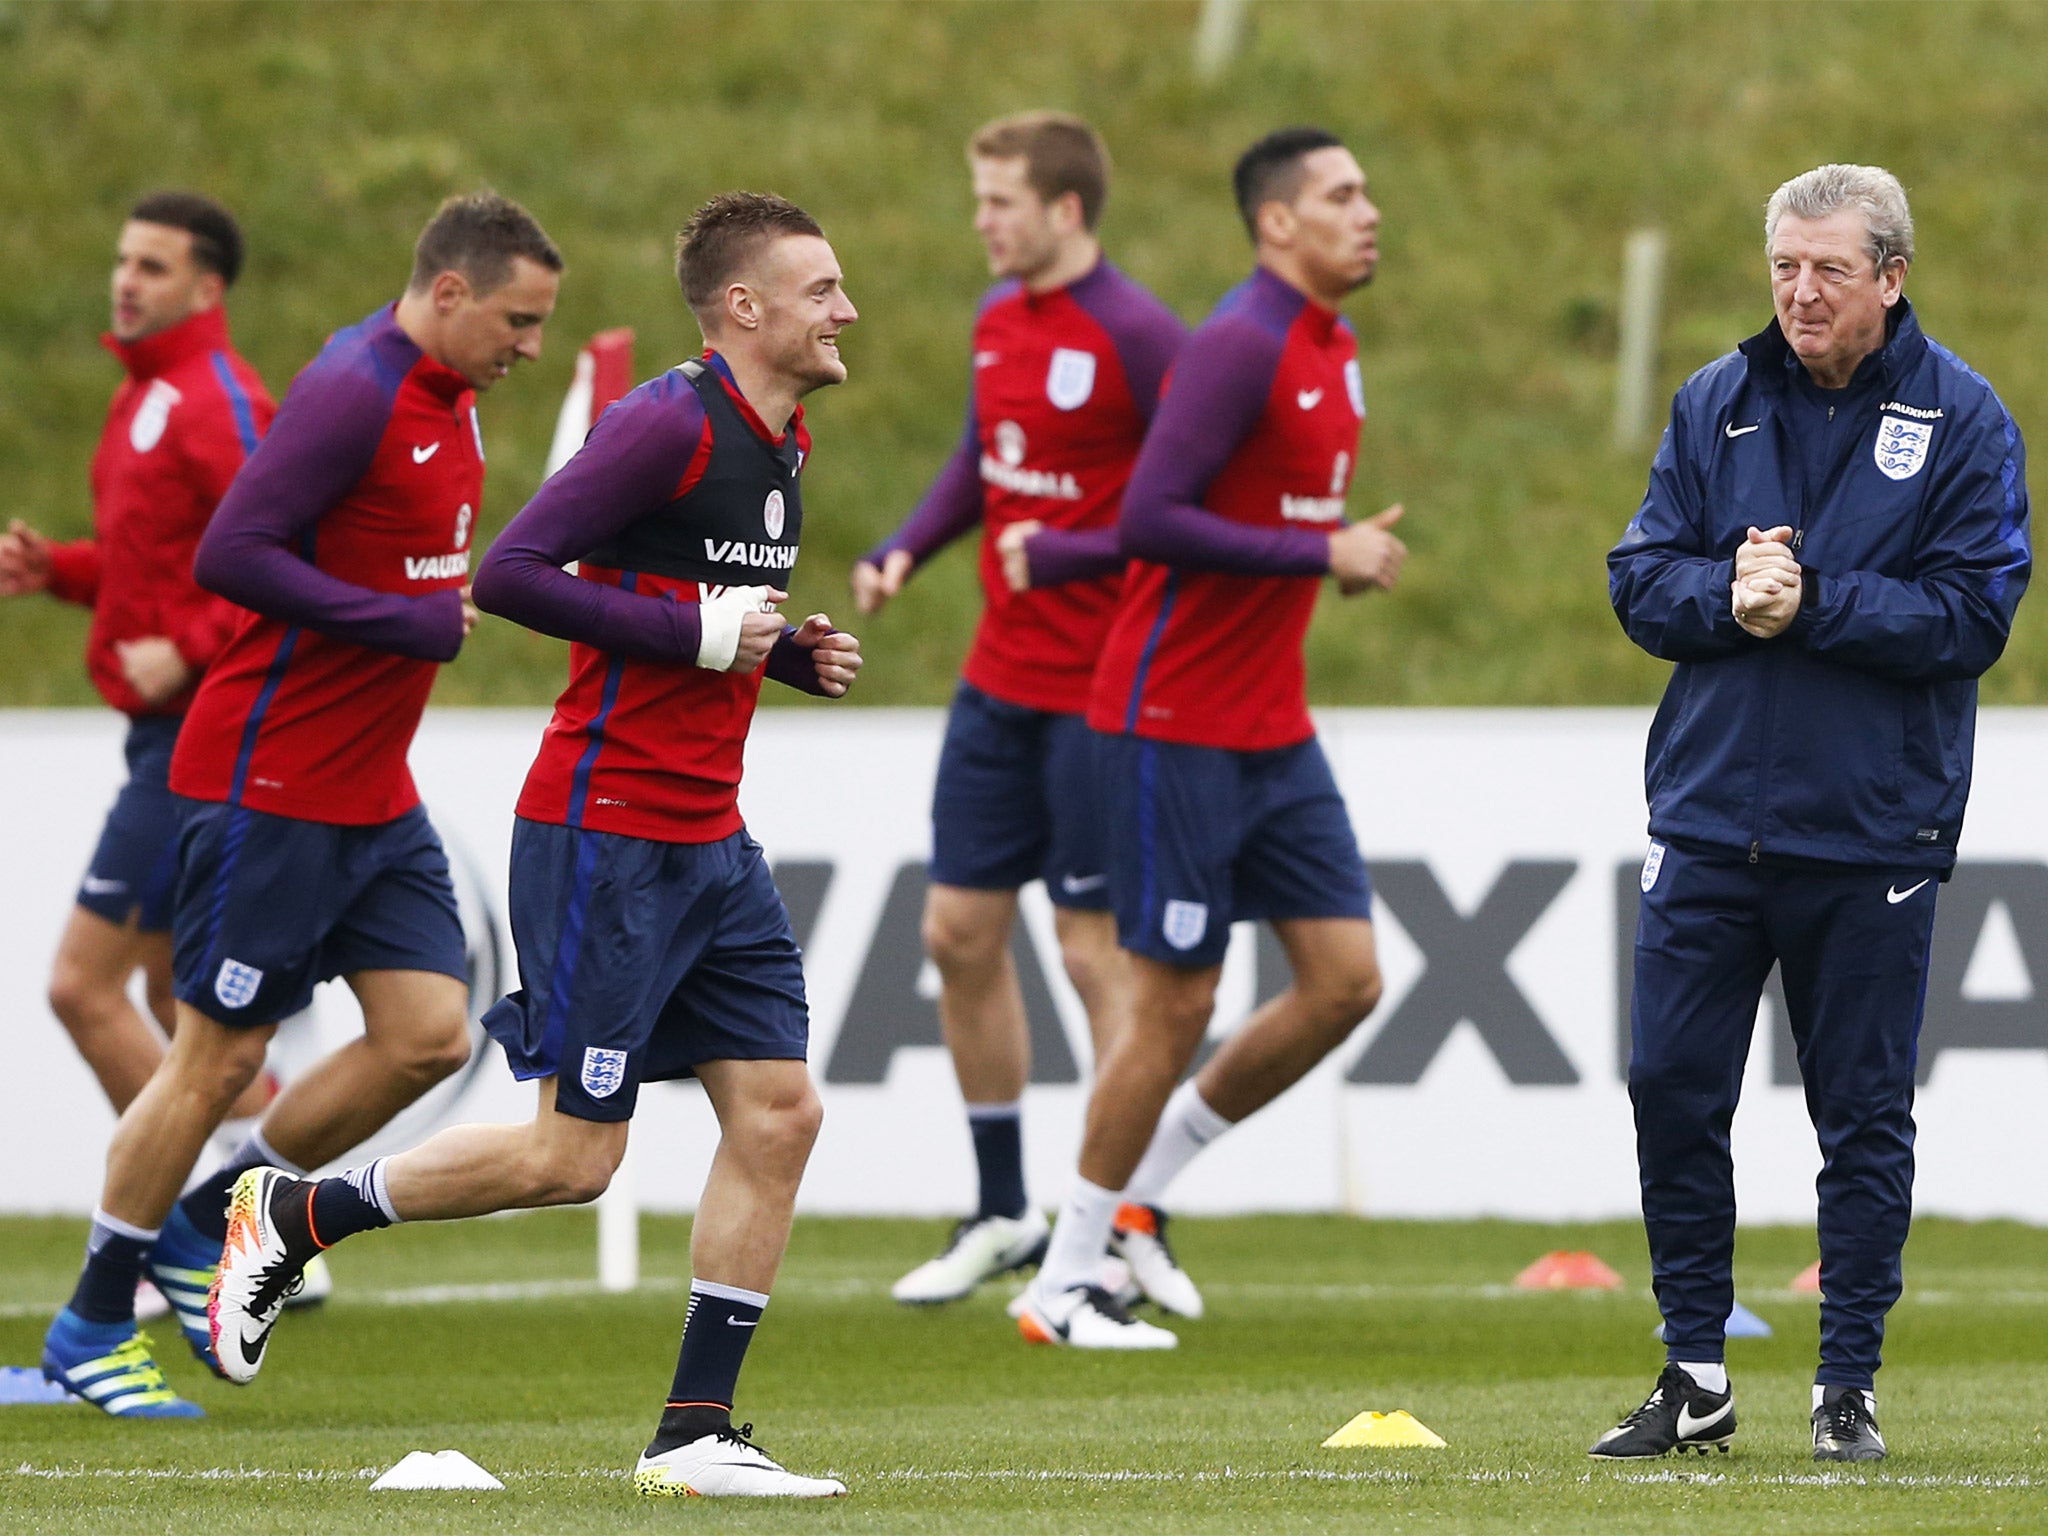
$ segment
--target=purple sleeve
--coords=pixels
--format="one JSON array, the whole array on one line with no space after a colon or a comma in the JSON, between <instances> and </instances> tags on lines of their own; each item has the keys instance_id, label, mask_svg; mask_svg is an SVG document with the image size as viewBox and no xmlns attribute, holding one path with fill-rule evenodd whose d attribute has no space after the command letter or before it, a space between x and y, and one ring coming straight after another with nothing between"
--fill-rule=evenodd
<instances>
[{"instance_id":1,"label":"purple sleeve","mask_svg":"<svg viewBox=\"0 0 2048 1536\"><path fill-rule=\"evenodd\" d=\"M1033 589L1098 578L1121 572L1128 562L1121 551L1119 530L1113 526L1077 531L1044 528L1024 541L1024 549Z\"/></svg>"},{"instance_id":2,"label":"purple sleeve","mask_svg":"<svg viewBox=\"0 0 2048 1536\"><path fill-rule=\"evenodd\" d=\"M653 391L637 392L605 412L578 453L541 487L492 545L477 574L474 591L478 607L537 631L614 653L694 666L702 637L698 606L663 595L639 594L569 574L563 569L673 498L702 441L705 417L694 389L685 388L671 399Z\"/></svg>"},{"instance_id":3,"label":"purple sleeve","mask_svg":"<svg viewBox=\"0 0 2048 1536\"><path fill-rule=\"evenodd\" d=\"M974 405L971 393L962 437L929 489L902 525L864 558L878 567L890 552L900 549L911 553L915 565L921 565L941 549L980 524L984 511L979 468L980 442Z\"/></svg>"},{"instance_id":4,"label":"purple sleeve","mask_svg":"<svg viewBox=\"0 0 2048 1536\"><path fill-rule=\"evenodd\" d=\"M461 592L450 588L416 597L373 591L320 570L298 550L319 519L346 497L372 464L390 416L391 392L374 377L338 367L323 369L316 364L295 383L268 433L235 480L208 524L195 556L194 577L200 586L243 607L363 646L438 663L454 659L464 639Z\"/></svg>"},{"instance_id":5,"label":"purple sleeve","mask_svg":"<svg viewBox=\"0 0 2048 1536\"><path fill-rule=\"evenodd\" d=\"M833 697L825 692L816 671L813 650L793 644L794 627L785 626L782 634L771 648L766 664L766 675L777 682L815 696Z\"/></svg>"},{"instance_id":6,"label":"purple sleeve","mask_svg":"<svg viewBox=\"0 0 2048 1536\"><path fill-rule=\"evenodd\" d=\"M1118 526L1121 552L1127 557L1183 568L1251 575L1320 576L1329 570L1329 535L1306 528L1253 528L1205 509L1200 500L1257 422L1270 389L1280 349L1280 340L1250 322L1228 320L1207 325L1181 354L1134 469Z\"/></svg>"}]
</instances>

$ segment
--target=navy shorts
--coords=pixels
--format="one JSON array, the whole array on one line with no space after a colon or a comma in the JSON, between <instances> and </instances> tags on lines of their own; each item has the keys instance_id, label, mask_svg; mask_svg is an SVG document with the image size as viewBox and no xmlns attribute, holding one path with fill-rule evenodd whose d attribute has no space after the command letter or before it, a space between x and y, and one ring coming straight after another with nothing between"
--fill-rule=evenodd
<instances>
[{"instance_id":1,"label":"navy shorts","mask_svg":"<svg viewBox=\"0 0 2048 1536\"><path fill-rule=\"evenodd\" d=\"M808 1053L808 1015L801 958L784 906L759 845L743 830L711 844L678 844L520 819L516 821L511 854L510 911L522 986L488 1011L481 1022L502 1046L518 1079L557 1076L556 1109L591 1122L630 1119L640 1083L692 1076L699 1063L723 1060L805 1060Z\"/></svg>"},{"instance_id":2,"label":"navy shorts","mask_svg":"<svg viewBox=\"0 0 2048 1536\"><path fill-rule=\"evenodd\" d=\"M140 930L159 933L170 930L178 867L179 802L168 787L169 766L181 721L178 717L144 716L132 718L124 747L130 777L118 793L76 898L78 905L115 924L125 924L134 913Z\"/></svg>"},{"instance_id":3,"label":"navy shorts","mask_svg":"<svg viewBox=\"0 0 2048 1536\"><path fill-rule=\"evenodd\" d=\"M176 997L226 1025L272 1024L307 1007L316 984L358 970L419 970L469 979L465 943L447 857L423 808L418 807L387 823L347 827L278 816L225 804L180 799L183 821L174 932Z\"/></svg>"},{"instance_id":4,"label":"navy shorts","mask_svg":"<svg viewBox=\"0 0 2048 1536\"><path fill-rule=\"evenodd\" d=\"M1153 741L1129 735L1097 735L1109 833L1110 871L1120 942L1127 950L1170 964L1199 968L1222 963L1232 921L1371 917L1371 886L1348 815L1317 739L1271 751L1247 752Z\"/></svg>"},{"instance_id":5,"label":"navy shorts","mask_svg":"<svg viewBox=\"0 0 2048 1536\"><path fill-rule=\"evenodd\" d=\"M970 889L1011 891L1041 877L1055 905L1100 911L1109 908L1099 781L1095 772L1093 735L1082 716L1036 710L999 700L963 681L949 711L934 794L932 882Z\"/></svg>"}]
</instances>

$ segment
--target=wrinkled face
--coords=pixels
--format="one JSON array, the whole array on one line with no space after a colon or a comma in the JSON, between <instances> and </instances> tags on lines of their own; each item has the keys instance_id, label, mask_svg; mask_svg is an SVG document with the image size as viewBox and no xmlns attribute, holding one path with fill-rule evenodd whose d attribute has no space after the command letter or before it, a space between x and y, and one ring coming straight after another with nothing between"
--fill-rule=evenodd
<instances>
[{"instance_id":1,"label":"wrinkled face","mask_svg":"<svg viewBox=\"0 0 2048 1536\"><path fill-rule=\"evenodd\" d=\"M111 282L110 330L120 341L133 342L164 330L217 303L225 286L220 276L203 268L193 256L194 237L189 231L159 224L131 220L122 227Z\"/></svg>"},{"instance_id":2,"label":"wrinkled face","mask_svg":"<svg viewBox=\"0 0 2048 1536\"><path fill-rule=\"evenodd\" d=\"M521 359L534 360L541 356L544 325L555 307L561 275L526 257L515 257L510 278L497 288L479 297L463 274L453 271L440 273L430 291L441 324L437 359L462 374L478 392L487 391Z\"/></svg>"},{"instance_id":3,"label":"wrinkled face","mask_svg":"<svg viewBox=\"0 0 2048 1536\"><path fill-rule=\"evenodd\" d=\"M1291 247L1303 264L1304 274L1319 292L1341 294L1371 282L1377 262L1380 212L1366 194L1366 177L1349 150L1338 145L1308 152L1302 159L1303 185L1287 206Z\"/></svg>"},{"instance_id":4,"label":"wrinkled face","mask_svg":"<svg viewBox=\"0 0 2048 1536\"><path fill-rule=\"evenodd\" d=\"M848 374L837 345L840 331L859 317L843 287L841 268L829 244L817 235L789 234L773 240L759 253L744 285L757 319L757 343L763 360L795 385L799 396L823 386L843 382Z\"/></svg>"},{"instance_id":5,"label":"wrinkled face","mask_svg":"<svg viewBox=\"0 0 2048 1536\"><path fill-rule=\"evenodd\" d=\"M1029 280L1053 264L1064 229L1059 216L1029 184L1028 161L1023 157L996 159L969 156L975 205L974 228L984 243L991 275Z\"/></svg>"},{"instance_id":6,"label":"wrinkled face","mask_svg":"<svg viewBox=\"0 0 2048 1536\"><path fill-rule=\"evenodd\" d=\"M1906 267L1900 261L1879 272L1868 251L1868 225L1863 213L1845 208L1815 221L1783 214L1773 232L1768 251L1775 311L1782 331L1791 348L1817 379L1833 388L1847 383L1859 361L1884 345L1887 312L1900 297Z\"/></svg>"}]
</instances>

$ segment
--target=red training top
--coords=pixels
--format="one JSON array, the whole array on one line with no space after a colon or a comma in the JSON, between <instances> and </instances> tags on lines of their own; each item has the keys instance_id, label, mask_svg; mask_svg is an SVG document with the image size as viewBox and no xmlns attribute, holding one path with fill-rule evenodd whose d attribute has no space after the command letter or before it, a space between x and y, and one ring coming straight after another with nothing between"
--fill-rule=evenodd
<instances>
[{"instance_id":1,"label":"red training top","mask_svg":"<svg viewBox=\"0 0 2048 1536\"><path fill-rule=\"evenodd\" d=\"M271 431L223 502L200 547L195 572L201 584L251 610L206 678L188 714L172 762L171 787L178 794L326 824L367 825L393 820L420 802L405 759L438 669L460 649L471 536L483 489L484 462L472 388L461 374L426 356L385 309L335 336L293 383Z\"/></svg>"},{"instance_id":2,"label":"red training top","mask_svg":"<svg viewBox=\"0 0 2048 1536\"><path fill-rule=\"evenodd\" d=\"M1354 334L1343 319L1263 268L1227 295L1184 347L1127 491L1121 532L1124 550L1134 556L1094 684L1088 720L1096 730L1241 751L1264 751L1298 744L1314 735L1305 700L1303 642L1327 563L1327 535L1341 528L1365 409ZM1240 548L1263 544L1272 557L1211 559L1180 542L1152 539L1148 533L1181 517L1234 524Z\"/></svg>"},{"instance_id":3,"label":"red training top","mask_svg":"<svg viewBox=\"0 0 2048 1536\"><path fill-rule=\"evenodd\" d=\"M980 526L979 565L986 605L963 671L968 684L1021 707L1076 715L1086 710L1091 678L1117 598L1124 561L1116 553L1114 527L1131 469L1158 400L1162 379L1187 332L1177 317L1145 288L1102 260L1069 286L1035 294L1013 279L997 285L986 297L973 331L973 380L966 427L958 447L910 519L868 559L878 563L894 548L908 549L919 562L970 528ZM1039 521L1048 531L1030 541L1035 574L1056 550L1082 578L1015 591L1005 583L996 537L1012 522ZM1097 544L1103 559L1086 558Z\"/></svg>"},{"instance_id":4,"label":"red training top","mask_svg":"<svg viewBox=\"0 0 2048 1536\"><path fill-rule=\"evenodd\" d=\"M53 546L48 590L53 596L94 609L86 656L90 677L109 706L130 715L181 716L190 704L199 679L171 699L148 705L127 682L119 663L115 643L151 637L169 638L196 675L214 662L241 616L239 610L199 587L192 578L194 551L211 516L277 410L259 376L233 349L224 310L217 306L134 343L103 336L102 343L121 360L128 376L116 390L91 468L94 537Z\"/></svg>"}]
</instances>

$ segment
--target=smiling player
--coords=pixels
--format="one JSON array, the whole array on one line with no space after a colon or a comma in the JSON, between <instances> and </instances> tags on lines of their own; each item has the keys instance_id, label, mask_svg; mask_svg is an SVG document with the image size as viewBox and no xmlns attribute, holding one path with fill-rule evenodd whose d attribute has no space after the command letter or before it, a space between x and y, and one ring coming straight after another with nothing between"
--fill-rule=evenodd
<instances>
[{"instance_id":1,"label":"smiling player","mask_svg":"<svg viewBox=\"0 0 2048 1536\"><path fill-rule=\"evenodd\" d=\"M795 563L804 514L799 476L810 451L799 398L846 377L837 339L856 318L832 250L811 216L777 196L734 192L700 207L679 240L678 279L710 350L633 391L605 413L576 457L546 483L495 544L477 579L479 602L532 628L572 640L571 673L517 807L510 908L523 985L484 1018L519 1078L539 1081L539 1106L530 1124L451 1127L414 1150L317 1183L254 1170L240 1183L214 1311L225 1366L253 1377L284 1294L309 1257L346 1236L403 1220L434 1220L595 1199L620 1163L640 1083L697 1076L718 1118L721 1137L692 1227L692 1285L673 1388L634 1477L642 1494L824 1497L845 1493L842 1483L787 1473L730 1421L736 1383L789 1235L795 1195L823 1114L807 1068L808 1019L800 954L766 862L736 808L743 750L764 674L813 694L843 696L861 665L859 643L816 614L792 630L774 610Z\"/></svg>"}]
</instances>

